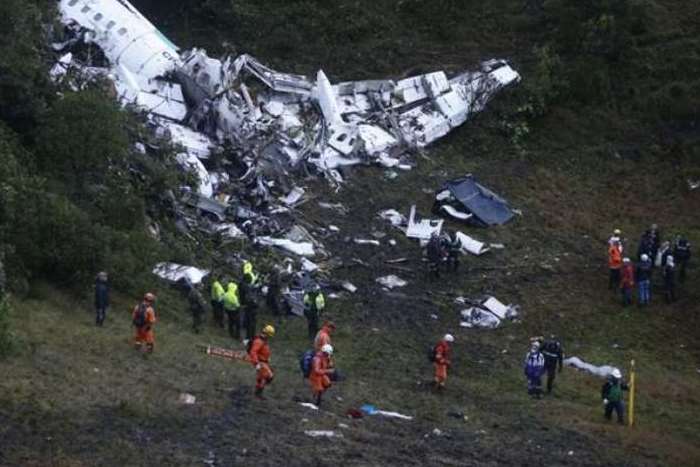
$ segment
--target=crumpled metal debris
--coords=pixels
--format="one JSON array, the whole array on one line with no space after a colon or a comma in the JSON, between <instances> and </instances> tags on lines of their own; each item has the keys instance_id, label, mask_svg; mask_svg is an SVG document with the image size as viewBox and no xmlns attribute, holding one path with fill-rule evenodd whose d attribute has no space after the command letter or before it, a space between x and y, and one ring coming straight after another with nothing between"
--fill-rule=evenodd
<instances>
[{"instance_id":1,"label":"crumpled metal debris","mask_svg":"<svg viewBox=\"0 0 700 467\"><path fill-rule=\"evenodd\" d=\"M430 240L431 236L440 234L444 220L440 219L439 220L423 219L419 221L416 221L416 206L414 205L410 208L410 212L406 232L406 236L410 238L415 238L424 241Z\"/></svg>"},{"instance_id":2,"label":"crumpled metal debris","mask_svg":"<svg viewBox=\"0 0 700 467\"><path fill-rule=\"evenodd\" d=\"M159 277L174 283L181 281L186 280L195 285L200 283L204 277L208 275L210 271L190 266L182 265L176 263L162 262L157 264L156 264L152 272Z\"/></svg>"},{"instance_id":3,"label":"crumpled metal debris","mask_svg":"<svg viewBox=\"0 0 700 467\"><path fill-rule=\"evenodd\" d=\"M59 0L59 8L66 38L53 46L58 60L51 72L52 79L76 90L97 76L109 80L120 103L142 110L158 136L167 138L180 148L179 162L198 176L199 184L182 198L186 206L208 217L207 224L179 209L176 225L187 236L192 228L231 238L242 238L241 233L261 244L275 246L306 257L324 251L314 238L281 237L286 229L276 220L306 200L304 190L293 183L295 174L324 172L331 183L343 183L343 167L359 164L375 164L392 169L411 170L413 149L425 147L466 121L471 115L482 110L498 91L521 80L519 75L503 60L483 61L477 69L449 77L443 70L399 80L378 80L332 83L321 69L313 76L277 72L249 55L211 58L200 48L183 52L172 43L127 0ZM440 231L441 220L408 223L409 236L426 240L434 230ZM320 202L318 206L348 213L344 205ZM93 44L94 53L80 53L86 43Z\"/></svg>"},{"instance_id":4,"label":"crumpled metal debris","mask_svg":"<svg viewBox=\"0 0 700 467\"><path fill-rule=\"evenodd\" d=\"M433 210L437 212L444 212L454 218L463 221L473 221L480 225L501 225L513 218L514 212L505 200L476 181L472 175L468 175L449 181L436 194Z\"/></svg>"},{"instance_id":5,"label":"crumpled metal debris","mask_svg":"<svg viewBox=\"0 0 700 467\"><path fill-rule=\"evenodd\" d=\"M376 279L376 282L383 286L389 289L407 286L408 282L402 279L395 275L388 275L386 276L380 277Z\"/></svg>"},{"instance_id":6,"label":"crumpled metal debris","mask_svg":"<svg viewBox=\"0 0 700 467\"><path fill-rule=\"evenodd\" d=\"M519 315L519 305L505 305L493 296L487 296L481 300L475 302L471 302L472 306L460 312L462 320L459 326L467 328L477 328L492 329L500 326L503 320L515 320ZM455 300L460 304L469 303L469 301L461 297Z\"/></svg>"}]
</instances>

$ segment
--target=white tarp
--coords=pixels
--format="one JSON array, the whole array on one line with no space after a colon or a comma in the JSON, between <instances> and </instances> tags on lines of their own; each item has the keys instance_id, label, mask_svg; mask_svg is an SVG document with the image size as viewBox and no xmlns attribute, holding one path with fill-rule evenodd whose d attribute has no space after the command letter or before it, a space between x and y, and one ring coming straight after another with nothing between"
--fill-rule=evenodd
<instances>
[{"instance_id":1,"label":"white tarp","mask_svg":"<svg viewBox=\"0 0 700 467\"><path fill-rule=\"evenodd\" d=\"M200 269L195 267L166 262L162 262L157 264L156 265L152 272L159 277L172 282L177 282L184 279L188 279L193 284L197 284L201 282L203 278L209 274L209 270Z\"/></svg>"},{"instance_id":2,"label":"white tarp","mask_svg":"<svg viewBox=\"0 0 700 467\"><path fill-rule=\"evenodd\" d=\"M568 366L571 366L576 368L604 378L609 376L617 368L609 365L597 366L587 363L579 358L577 357L570 357L563 360L563 363Z\"/></svg>"},{"instance_id":3,"label":"white tarp","mask_svg":"<svg viewBox=\"0 0 700 467\"><path fill-rule=\"evenodd\" d=\"M481 303L481 307L485 308L492 313L501 320L506 319L512 319L518 315L517 306L512 305L507 305L507 306L494 297L490 296Z\"/></svg>"}]
</instances>

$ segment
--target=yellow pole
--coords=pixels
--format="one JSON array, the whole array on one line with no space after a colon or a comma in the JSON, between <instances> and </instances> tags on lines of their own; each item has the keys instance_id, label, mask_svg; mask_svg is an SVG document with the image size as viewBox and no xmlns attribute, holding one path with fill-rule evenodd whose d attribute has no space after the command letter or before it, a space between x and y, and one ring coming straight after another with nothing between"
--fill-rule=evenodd
<instances>
[{"instance_id":1,"label":"yellow pole","mask_svg":"<svg viewBox=\"0 0 700 467\"><path fill-rule=\"evenodd\" d=\"M635 361L631 359L630 366L630 380L629 395L628 418L628 425L633 427L634 421L634 411L635 389Z\"/></svg>"}]
</instances>

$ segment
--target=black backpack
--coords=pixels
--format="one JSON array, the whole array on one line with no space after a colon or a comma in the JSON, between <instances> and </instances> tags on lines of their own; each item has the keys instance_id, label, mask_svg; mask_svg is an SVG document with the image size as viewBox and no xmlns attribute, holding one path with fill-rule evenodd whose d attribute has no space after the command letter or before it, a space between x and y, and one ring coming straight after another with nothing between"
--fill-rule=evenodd
<instances>
[{"instance_id":1,"label":"black backpack","mask_svg":"<svg viewBox=\"0 0 700 467\"><path fill-rule=\"evenodd\" d=\"M146 307L145 303L141 303L138 307L137 311L134 317L132 322L135 327L140 328L144 327L146 323Z\"/></svg>"},{"instance_id":2,"label":"black backpack","mask_svg":"<svg viewBox=\"0 0 700 467\"><path fill-rule=\"evenodd\" d=\"M437 349L437 345L434 346L427 349L427 355L428 361L433 364L436 360Z\"/></svg>"},{"instance_id":3,"label":"black backpack","mask_svg":"<svg viewBox=\"0 0 700 467\"><path fill-rule=\"evenodd\" d=\"M307 350L301 354L299 362L302 373L304 378L308 378L311 372L313 360L315 354L313 350Z\"/></svg>"}]
</instances>

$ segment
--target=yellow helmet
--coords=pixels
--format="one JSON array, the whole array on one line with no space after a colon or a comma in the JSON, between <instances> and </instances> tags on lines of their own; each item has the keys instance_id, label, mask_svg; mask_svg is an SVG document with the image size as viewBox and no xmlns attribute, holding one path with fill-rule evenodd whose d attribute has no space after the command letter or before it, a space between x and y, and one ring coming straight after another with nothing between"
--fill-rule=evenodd
<instances>
[{"instance_id":1,"label":"yellow helmet","mask_svg":"<svg viewBox=\"0 0 700 467\"><path fill-rule=\"evenodd\" d=\"M268 324L263 328L262 333L269 337L273 337L275 334L275 328L271 325Z\"/></svg>"}]
</instances>

